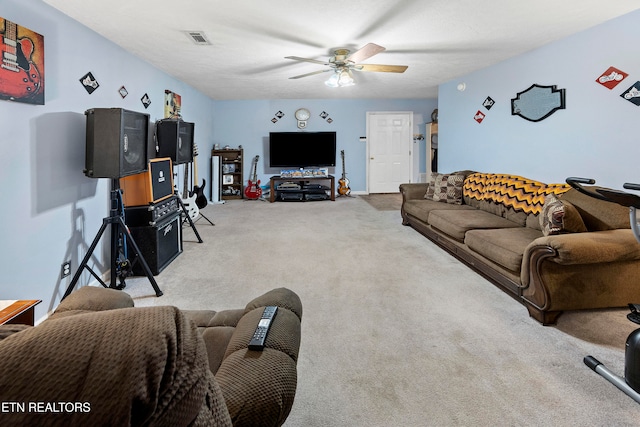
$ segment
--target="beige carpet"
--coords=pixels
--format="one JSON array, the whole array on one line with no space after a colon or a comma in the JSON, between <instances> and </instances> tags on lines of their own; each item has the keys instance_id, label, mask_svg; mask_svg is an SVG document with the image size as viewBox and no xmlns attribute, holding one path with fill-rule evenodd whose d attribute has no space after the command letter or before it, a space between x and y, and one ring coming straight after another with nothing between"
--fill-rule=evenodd
<instances>
[{"instance_id":1,"label":"beige carpet","mask_svg":"<svg viewBox=\"0 0 640 427\"><path fill-rule=\"evenodd\" d=\"M591 353L616 373L623 374L625 337L636 327L625 319L626 309L565 313L557 326L545 327L530 319L524 307L408 227L402 226L399 212L376 209L359 197L319 202L289 202L233 201L205 208L205 214L217 224L213 227L201 220L196 223L205 243L197 244L191 229L185 229L185 251L156 278L165 295L158 299L146 278L128 279L126 291L133 295L138 306L173 305L188 309L222 309L243 307L250 299L274 287L285 286L299 293L304 305L301 351L298 366L298 393L286 426L631 426L640 423L640 406L583 364L583 357Z\"/></svg>"},{"instance_id":2,"label":"beige carpet","mask_svg":"<svg viewBox=\"0 0 640 427\"><path fill-rule=\"evenodd\" d=\"M378 210L400 210L402 202L402 196L399 192L397 193L383 193L363 195L358 196L368 203L373 207Z\"/></svg>"}]
</instances>

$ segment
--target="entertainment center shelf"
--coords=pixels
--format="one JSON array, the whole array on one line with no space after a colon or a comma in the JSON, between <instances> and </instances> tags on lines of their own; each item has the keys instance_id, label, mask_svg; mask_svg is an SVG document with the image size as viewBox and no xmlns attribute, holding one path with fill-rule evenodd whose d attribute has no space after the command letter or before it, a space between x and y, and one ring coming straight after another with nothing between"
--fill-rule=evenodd
<instances>
[{"instance_id":1,"label":"entertainment center shelf","mask_svg":"<svg viewBox=\"0 0 640 427\"><path fill-rule=\"evenodd\" d=\"M296 201L299 196L299 201L314 200L324 200L318 197L323 194L331 201L335 201L335 178L331 175L324 177L305 177L297 178L274 176L270 178L270 202L274 202L277 197L277 193L281 194L283 193L291 197L285 200ZM300 188L277 189L284 182L298 184ZM329 180L330 184L329 188L320 184ZM327 191L329 191L330 196L326 196Z\"/></svg>"}]
</instances>

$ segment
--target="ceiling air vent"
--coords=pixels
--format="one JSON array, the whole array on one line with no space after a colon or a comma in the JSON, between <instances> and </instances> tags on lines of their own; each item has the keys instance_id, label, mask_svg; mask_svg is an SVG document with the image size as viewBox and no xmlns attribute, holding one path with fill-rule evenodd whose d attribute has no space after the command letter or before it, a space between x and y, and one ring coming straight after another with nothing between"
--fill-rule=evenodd
<instances>
[{"instance_id":1,"label":"ceiling air vent","mask_svg":"<svg viewBox=\"0 0 640 427\"><path fill-rule=\"evenodd\" d=\"M187 36L196 44L199 45L209 45L211 44L205 35L202 31L186 31Z\"/></svg>"}]
</instances>

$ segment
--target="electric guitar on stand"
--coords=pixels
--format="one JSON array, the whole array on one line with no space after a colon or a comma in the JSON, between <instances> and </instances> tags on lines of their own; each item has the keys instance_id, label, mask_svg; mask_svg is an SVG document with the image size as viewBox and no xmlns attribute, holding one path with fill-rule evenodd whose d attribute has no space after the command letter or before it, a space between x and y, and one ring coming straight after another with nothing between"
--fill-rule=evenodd
<instances>
[{"instance_id":1,"label":"electric guitar on stand","mask_svg":"<svg viewBox=\"0 0 640 427\"><path fill-rule=\"evenodd\" d=\"M256 155L253 160L252 173L244 192L246 198L251 200L255 200L259 199L262 195L262 190L259 185L260 185L260 180L257 179L257 164L259 159L259 155Z\"/></svg>"},{"instance_id":2,"label":"electric guitar on stand","mask_svg":"<svg viewBox=\"0 0 640 427\"><path fill-rule=\"evenodd\" d=\"M189 195L188 184L188 163L185 163L184 169L184 173L183 192L181 198L183 204L187 214L191 219L191 220L195 220L199 214L199 209L196 203L196 194Z\"/></svg>"},{"instance_id":3,"label":"electric guitar on stand","mask_svg":"<svg viewBox=\"0 0 640 427\"><path fill-rule=\"evenodd\" d=\"M342 176L338 182L339 184L337 190L338 194L342 196L349 196L351 191L349 186L350 182L346 177L345 164L345 155L344 150L341 150L342 166L343 164L342 171Z\"/></svg>"},{"instance_id":4,"label":"electric guitar on stand","mask_svg":"<svg viewBox=\"0 0 640 427\"><path fill-rule=\"evenodd\" d=\"M204 189L206 185L206 181L204 179L201 187L197 185L198 179L197 159L198 153L197 145L194 144L193 172L194 174L194 186L192 190L189 195L191 197L195 195L195 202L196 206L200 209L204 209L207 205L207 199L204 193Z\"/></svg>"}]
</instances>

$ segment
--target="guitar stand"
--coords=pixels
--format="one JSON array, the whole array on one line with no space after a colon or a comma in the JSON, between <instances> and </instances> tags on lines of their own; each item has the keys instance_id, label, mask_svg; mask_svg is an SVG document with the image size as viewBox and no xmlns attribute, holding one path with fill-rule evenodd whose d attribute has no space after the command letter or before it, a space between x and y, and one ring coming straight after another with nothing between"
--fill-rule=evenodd
<instances>
[{"instance_id":1,"label":"guitar stand","mask_svg":"<svg viewBox=\"0 0 640 427\"><path fill-rule=\"evenodd\" d=\"M198 243L203 243L203 241L201 238L193 221L189 215L183 202L181 198L177 196L177 200L181 208L182 214L183 214L193 230L198 240ZM214 225L213 223L210 224Z\"/></svg>"},{"instance_id":2,"label":"guitar stand","mask_svg":"<svg viewBox=\"0 0 640 427\"><path fill-rule=\"evenodd\" d=\"M215 224L200 211L199 212L199 216L200 216L206 220L211 226L215 226Z\"/></svg>"},{"instance_id":3,"label":"guitar stand","mask_svg":"<svg viewBox=\"0 0 640 427\"><path fill-rule=\"evenodd\" d=\"M86 268L94 278L100 282L103 287L121 290L125 288L126 284L124 278L129 275L129 271L131 264L129 260L119 261L119 252L123 245L130 244L138 258L155 292L157 297L163 296L163 292L159 288L157 283L148 265L125 223L120 194L119 179L112 179L112 187L110 199L111 203L110 216L103 218L103 224L94 239L65 292L62 298L63 301L74 289L79 279L82 272ZM98 243L109 224L111 224L111 278L109 286L87 265ZM126 243L119 238L122 232L126 237ZM116 278L120 278L120 284L116 284Z\"/></svg>"}]
</instances>

